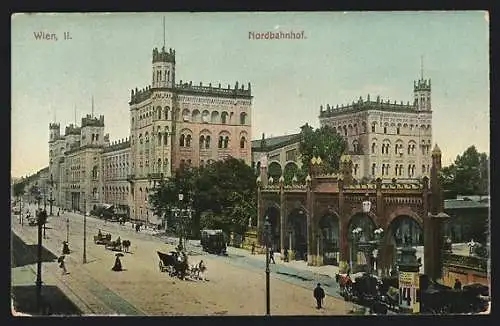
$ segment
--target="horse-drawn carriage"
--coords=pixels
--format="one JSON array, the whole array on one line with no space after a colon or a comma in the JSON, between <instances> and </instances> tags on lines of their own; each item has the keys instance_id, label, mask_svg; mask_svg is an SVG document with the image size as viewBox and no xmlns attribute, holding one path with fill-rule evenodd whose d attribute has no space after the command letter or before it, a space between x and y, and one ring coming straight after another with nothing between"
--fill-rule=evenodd
<instances>
[{"instance_id":1,"label":"horse-drawn carriage","mask_svg":"<svg viewBox=\"0 0 500 326\"><path fill-rule=\"evenodd\" d=\"M105 244L105 249L115 251L122 251L123 249L122 242L118 236L117 240L113 241L109 241L106 243Z\"/></svg>"},{"instance_id":2,"label":"horse-drawn carriage","mask_svg":"<svg viewBox=\"0 0 500 326\"><path fill-rule=\"evenodd\" d=\"M159 259L159 268L160 272L168 272L170 276L174 277L176 276L183 280L186 276L192 279L204 279L203 274L205 272L206 268L202 261L198 264L194 265L190 267L188 263L187 255L180 253L176 251L171 251L167 254L157 251Z\"/></svg>"},{"instance_id":3,"label":"horse-drawn carriage","mask_svg":"<svg viewBox=\"0 0 500 326\"><path fill-rule=\"evenodd\" d=\"M159 259L159 266L160 272L168 272L170 276L177 276L182 280L186 275L189 267L186 259L181 256L178 252L172 251L167 254L157 251Z\"/></svg>"},{"instance_id":4,"label":"horse-drawn carriage","mask_svg":"<svg viewBox=\"0 0 500 326\"><path fill-rule=\"evenodd\" d=\"M104 235L103 234L99 232L97 236L96 234L94 237L94 243L100 245L105 245L110 242L111 242L111 234L108 233Z\"/></svg>"},{"instance_id":5,"label":"horse-drawn carriage","mask_svg":"<svg viewBox=\"0 0 500 326\"><path fill-rule=\"evenodd\" d=\"M379 298L379 279L375 276L371 274L367 273L357 273L352 275L346 274L336 274L336 280L339 285L340 289L340 293L346 301L351 301L355 300L361 302L371 302Z\"/></svg>"}]
</instances>

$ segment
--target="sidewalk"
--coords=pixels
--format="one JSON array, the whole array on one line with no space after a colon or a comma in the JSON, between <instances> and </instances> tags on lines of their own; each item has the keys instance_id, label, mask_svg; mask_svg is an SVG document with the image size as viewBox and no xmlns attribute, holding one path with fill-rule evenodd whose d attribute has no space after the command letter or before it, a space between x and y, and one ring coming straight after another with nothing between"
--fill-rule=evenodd
<instances>
[{"instance_id":1,"label":"sidewalk","mask_svg":"<svg viewBox=\"0 0 500 326\"><path fill-rule=\"evenodd\" d=\"M295 269L300 270L311 272L317 274L327 276L335 279L335 274L337 274L339 270L338 266L329 265L317 266L309 266L306 261L300 260L293 260L289 262L284 262L281 258L279 253L274 255L275 261L277 265L282 265L290 267ZM232 247L228 247L228 253L245 256L251 258L262 261L265 261L266 257L265 254L258 254L252 255L251 252L245 249Z\"/></svg>"}]
</instances>

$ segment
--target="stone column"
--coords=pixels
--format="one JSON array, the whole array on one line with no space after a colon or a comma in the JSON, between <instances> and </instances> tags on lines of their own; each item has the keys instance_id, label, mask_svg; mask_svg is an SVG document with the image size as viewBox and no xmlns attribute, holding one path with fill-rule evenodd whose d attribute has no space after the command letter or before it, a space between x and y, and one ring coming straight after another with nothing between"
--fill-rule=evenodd
<instances>
[{"instance_id":1,"label":"stone column","mask_svg":"<svg viewBox=\"0 0 500 326\"><path fill-rule=\"evenodd\" d=\"M263 217L265 212L264 213L264 208L262 196L261 179L259 178L261 177L257 178L257 228L257 240L259 244L261 244L263 239L262 238Z\"/></svg>"},{"instance_id":2,"label":"stone column","mask_svg":"<svg viewBox=\"0 0 500 326\"><path fill-rule=\"evenodd\" d=\"M313 199L311 185L311 179L309 174L306 179L306 183L307 193L306 205L307 213L306 211L307 223L307 265L313 265L313 242L312 240L313 236L312 215Z\"/></svg>"},{"instance_id":3,"label":"stone column","mask_svg":"<svg viewBox=\"0 0 500 326\"><path fill-rule=\"evenodd\" d=\"M284 258L284 249L286 246L286 241L285 243L286 237L285 238L286 227L285 229L286 223L286 208L285 199L284 182L284 178L282 175L279 180L280 192L280 250L281 256L280 254L282 261Z\"/></svg>"}]
</instances>

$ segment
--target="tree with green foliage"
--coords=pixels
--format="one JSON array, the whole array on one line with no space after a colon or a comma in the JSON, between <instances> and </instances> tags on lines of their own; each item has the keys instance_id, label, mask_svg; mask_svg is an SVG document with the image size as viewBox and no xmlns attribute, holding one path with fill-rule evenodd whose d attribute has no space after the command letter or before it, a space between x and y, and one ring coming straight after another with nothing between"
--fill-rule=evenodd
<instances>
[{"instance_id":1,"label":"tree with green foliage","mask_svg":"<svg viewBox=\"0 0 500 326\"><path fill-rule=\"evenodd\" d=\"M347 150L347 144L343 137L338 134L335 129L327 125L325 125L320 128L314 129L306 123L301 129L302 138L300 144L300 149L302 165L302 168L299 174L301 179L305 178L309 171L310 162L313 157L319 157L322 159L325 173L333 173L338 171L341 155Z\"/></svg>"},{"instance_id":2,"label":"tree with green foliage","mask_svg":"<svg viewBox=\"0 0 500 326\"><path fill-rule=\"evenodd\" d=\"M196 190L195 185L199 174L199 170L195 168L184 168L176 171L174 175L164 180L161 180L149 197L149 201L152 207L155 215L165 217L167 227L175 229L178 226L180 217L173 213L175 209L185 209L189 207L194 208L196 205ZM179 194L182 194L182 200L179 199ZM186 227L191 228L188 224ZM190 222L195 222L195 219Z\"/></svg>"},{"instance_id":3,"label":"tree with green foliage","mask_svg":"<svg viewBox=\"0 0 500 326\"><path fill-rule=\"evenodd\" d=\"M25 191L25 183L21 181L22 182L18 182L13 185L13 193L14 197L18 198L24 195Z\"/></svg>"},{"instance_id":4,"label":"tree with green foliage","mask_svg":"<svg viewBox=\"0 0 500 326\"><path fill-rule=\"evenodd\" d=\"M464 151L463 155L458 155L453 164L442 168L440 175L441 180L444 190L454 195L485 195L489 194L489 159L487 154L478 152L474 145L472 145Z\"/></svg>"},{"instance_id":5,"label":"tree with green foliage","mask_svg":"<svg viewBox=\"0 0 500 326\"><path fill-rule=\"evenodd\" d=\"M211 225L217 225L217 227L226 231L244 232L250 216L255 216L256 206L255 176L251 167L242 160L231 158L221 161L217 161L202 170L196 184L198 195L198 206L201 212L209 212L209 214L205 214L202 221L200 219L200 227L208 228Z\"/></svg>"}]
</instances>

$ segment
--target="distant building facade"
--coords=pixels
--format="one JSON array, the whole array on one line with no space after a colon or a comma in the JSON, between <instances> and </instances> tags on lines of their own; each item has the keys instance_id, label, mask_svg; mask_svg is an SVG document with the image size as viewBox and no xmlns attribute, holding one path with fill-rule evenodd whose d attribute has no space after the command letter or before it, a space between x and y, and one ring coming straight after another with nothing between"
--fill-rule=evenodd
<instances>
[{"instance_id":1,"label":"distant building facade","mask_svg":"<svg viewBox=\"0 0 500 326\"><path fill-rule=\"evenodd\" d=\"M260 172L260 161L263 156L267 157L268 165L268 174L277 180L282 174L286 175L288 170L293 175L296 170L301 168L300 144L301 134L299 133L294 134L267 138L262 133L262 140L252 140L252 167L258 175Z\"/></svg>"},{"instance_id":2,"label":"distant building facade","mask_svg":"<svg viewBox=\"0 0 500 326\"><path fill-rule=\"evenodd\" d=\"M379 177L383 180L419 178L430 175L431 161L432 127L431 81L422 78L414 83L414 98L412 103L383 101L379 96L374 101L368 96L365 100L360 97L358 101L348 105L343 105L320 107L320 126L329 125L345 138L354 163L353 176L357 179L367 178L374 179Z\"/></svg>"}]
</instances>

